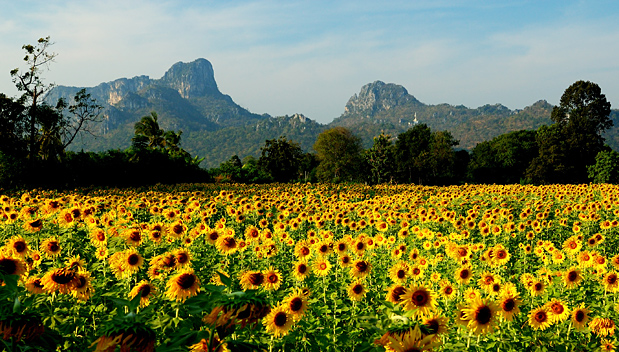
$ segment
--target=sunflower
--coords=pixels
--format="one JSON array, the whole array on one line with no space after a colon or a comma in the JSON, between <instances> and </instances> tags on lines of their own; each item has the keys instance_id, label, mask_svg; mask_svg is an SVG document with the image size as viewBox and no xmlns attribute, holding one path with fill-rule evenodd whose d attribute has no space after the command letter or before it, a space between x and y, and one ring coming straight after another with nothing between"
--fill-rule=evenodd
<instances>
[{"instance_id":1,"label":"sunflower","mask_svg":"<svg viewBox=\"0 0 619 352\"><path fill-rule=\"evenodd\" d=\"M273 291L278 289L281 285L282 281L282 277L281 273L277 270L272 268L266 269L263 273L265 279L264 281L263 288L268 291Z\"/></svg>"},{"instance_id":2,"label":"sunflower","mask_svg":"<svg viewBox=\"0 0 619 352\"><path fill-rule=\"evenodd\" d=\"M36 218L38 219L33 219L25 221L23 225L23 228L27 231L31 233L38 232L43 228L44 223L42 219Z\"/></svg>"},{"instance_id":3,"label":"sunflower","mask_svg":"<svg viewBox=\"0 0 619 352\"><path fill-rule=\"evenodd\" d=\"M473 301L471 301L467 307L463 309L464 315L465 315L464 319L468 321L467 327L476 335L492 332L497 322L497 313L499 309L495 303L484 299L478 298Z\"/></svg>"},{"instance_id":4,"label":"sunflower","mask_svg":"<svg viewBox=\"0 0 619 352\"><path fill-rule=\"evenodd\" d=\"M28 291L34 294L40 294L45 293L44 287L42 283L41 284L41 280L42 279L37 276L32 276L27 279L25 283L25 286Z\"/></svg>"},{"instance_id":5,"label":"sunflower","mask_svg":"<svg viewBox=\"0 0 619 352\"><path fill-rule=\"evenodd\" d=\"M536 279L531 286L528 287L531 296L536 297L541 296L544 292L546 288L546 285L543 280L537 279Z\"/></svg>"},{"instance_id":6,"label":"sunflower","mask_svg":"<svg viewBox=\"0 0 619 352\"><path fill-rule=\"evenodd\" d=\"M435 294L433 290L424 286L413 286L408 288L402 296L402 300L401 304L403 305L405 310L413 311L413 317L423 317L428 315L433 312L436 305Z\"/></svg>"},{"instance_id":7,"label":"sunflower","mask_svg":"<svg viewBox=\"0 0 619 352\"><path fill-rule=\"evenodd\" d=\"M546 307L542 306L535 309L531 310L528 316L528 321L530 326L535 330L544 330L552 325L553 321L549 312Z\"/></svg>"},{"instance_id":8,"label":"sunflower","mask_svg":"<svg viewBox=\"0 0 619 352\"><path fill-rule=\"evenodd\" d=\"M45 253L45 256L52 259L56 257L60 254L61 250L61 247L57 238L55 237L51 237L47 238L41 243L40 248L41 252Z\"/></svg>"},{"instance_id":9,"label":"sunflower","mask_svg":"<svg viewBox=\"0 0 619 352\"><path fill-rule=\"evenodd\" d=\"M582 278L580 269L576 268L577 267L572 267L565 271L563 275L562 276L564 285L569 289L573 289L579 285L583 278Z\"/></svg>"},{"instance_id":10,"label":"sunflower","mask_svg":"<svg viewBox=\"0 0 619 352\"><path fill-rule=\"evenodd\" d=\"M187 269L183 269L169 279L166 284L166 295L170 300L183 301L187 298L197 295L200 290L200 279L194 274L193 270Z\"/></svg>"},{"instance_id":11,"label":"sunflower","mask_svg":"<svg viewBox=\"0 0 619 352\"><path fill-rule=\"evenodd\" d=\"M619 279L617 273L613 271L606 273L602 279L602 283L605 289L605 291L610 292L614 292L612 293L619 291Z\"/></svg>"},{"instance_id":12,"label":"sunflower","mask_svg":"<svg viewBox=\"0 0 619 352\"><path fill-rule=\"evenodd\" d=\"M298 321L304 316L308 308L308 303L306 298L300 289L293 289L293 292L289 295L283 300L283 305L287 310L289 314L293 316L293 320Z\"/></svg>"},{"instance_id":13,"label":"sunflower","mask_svg":"<svg viewBox=\"0 0 619 352\"><path fill-rule=\"evenodd\" d=\"M605 337L614 334L615 328L616 326L613 320L609 318L593 318L588 325L590 330L595 334L601 337Z\"/></svg>"},{"instance_id":14,"label":"sunflower","mask_svg":"<svg viewBox=\"0 0 619 352\"><path fill-rule=\"evenodd\" d=\"M216 248L218 249L220 253L227 255L231 255L238 251L238 241L231 235L229 235L219 236L215 244Z\"/></svg>"},{"instance_id":15,"label":"sunflower","mask_svg":"<svg viewBox=\"0 0 619 352\"><path fill-rule=\"evenodd\" d=\"M424 331L429 335L434 335L443 334L447 332L447 328L448 320L446 317L435 314L423 320L423 326L425 327Z\"/></svg>"},{"instance_id":16,"label":"sunflower","mask_svg":"<svg viewBox=\"0 0 619 352\"><path fill-rule=\"evenodd\" d=\"M367 292L367 290L364 285L360 280L359 280L352 282L348 287L347 292L350 299L354 301L360 301L364 297Z\"/></svg>"},{"instance_id":17,"label":"sunflower","mask_svg":"<svg viewBox=\"0 0 619 352\"><path fill-rule=\"evenodd\" d=\"M5 275L15 275L22 276L26 271L26 265L21 259L17 258L13 258L5 255L0 252L0 274Z\"/></svg>"},{"instance_id":18,"label":"sunflower","mask_svg":"<svg viewBox=\"0 0 619 352\"><path fill-rule=\"evenodd\" d=\"M386 301L390 302L394 304L398 304L403 301L402 300L402 296L406 293L406 289L404 286L398 285L397 284L392 286L387 289Z\"/></svg>"},{"instance_id":19,"label":"sunflower","mask_svg":"<svg viewBox=\"0 0 619 352\"><path fill-rule=\"evenodd\" d=\"M25 239L21 236L14 236L7 242L6 247L13 255L23 258L27 255L30 249Z\"/></svg>"},{"instance_id":20,"label":"sunflower","mask_svg":"<svg viewBox=\"0 0 619 352\"><path fill-rule=\"evenodd\" d=\"M132 289L129 294L129 296L131 299L135 298L139 293L140 297L140 307L147 307L150 303L150 299L155 295L156 291L156 287L148 282L147 280L143 280L136 284Z\"/></svg>"},{"instance_id":21,"label":"sunflower","mask_svg":"<svg viewBox=\"0 0 619 352\"><path fill-rule=\"evenodd\" d=\"M69 259L65 262L65 267L72 270L85 269L86 265L86 263L82 257L81 259L79 254Z\"/></svg>"},{"instance_id":22,"label":"sunflower","mask_svg":"<svg viewBox=\"0 0 619 352\"><path fill-rule=\"evenodd\" d=\"M548 302L544 305L548 312L550 317L551 323L559 323L564 321L570 316L570 312L567 306L564 302L557 298L553 298Z\"/></svg>"},{"instance_id":23,"label":"sunflower","mask_svg":"<svg viewBox=\"0 0 619 352\"><path fill-rule=\"evenodd\" d=\"M329 273L332 266L330 262L327 260L323 259L319 259L315 261L313 265L313 269L314 273L318 276L325 276Z\"/></svg>"},{"instance_id":24,"label":"sunflower","mask_svg":"<svg viewBox=\"0 0 619 352\"><path fill-rule=\"evenodd\" d=\"M351 277L358 278L356 279L364 278L370 273L371 269L371 265L368 261L364 260L358 260L353 263L353 264L350 268L350 269L349 273Z\"/></svg>"},{"instance_id":25,"label":"sunflower","mask_svg":"<svg viewBox=\"0 0 619 352\"><path fill-rule=\"evenodd\" d=\"M113 267L113 272L115 267L116 269L117 277L122 278L127 278L139 271L139 269L143 266L144 262L142 255L138 253L135 249L132 248L119 253L123 253L119 256L118 260ZM109 261L112 261L111 257Z\"/></svg>"},{"instance_id":26,"label":"sunflower","mask_svg":"<svg viewBox=\"0 0 619 352\"><path fill-rule=\"evenodd\" d=\"M70 293L72 288L76 282L76 273L73 271L66 268L57 268L49 271L42 277L40 282L43 286L43 290L48 293L58 292L62 294L66 294Z\"/></svg>"},{"instance_id":27,"label":"sunflower","mask_svg":"<svg viewBox=\"0 0 619 352\"><path fill-rule=\"evenodd\" d=\"M615 342L605 339L601 339L601 342L600 351L605 352L611 352L616 351L616 349Z\"/></svg>"},{"instance_id":28,"label":"sunflower","mask_svg":"<svg viewBox=\"0 0 619 352\"><path fill-rule=\"evenodd\" d=\"M91 229L89 233L91 244L98 248L105 246L107 243L107 236L106 232L102 229L98 227L96 227Z\"/></svg>"},{"instance_id":29,"label":"sunflower","mask_svg":"<svg viewBox=\"0 0 619 352\"><path fill-rule=\"evenodd\" d=\"M400 261L391 267L389 271L389 275L390 279L396 283L404 283L409 275L410 271L409 272L410 269L409 265L405 262L404 261Z\"/></svg>"},{"instance_id":30,"label":"sunflower","mask_svg":"<svg viewBox=\"0 0 619 352\"><path fill-rule=\"evenodd\" d=\"M464 265L457 269L454 274L455 281L462 285L466 285L472 279L473 273L470 266L466 265Z\"/></svg>"},{"instance_id":31,"label":"sunflower","mask_svg":"<svg viewBox=\"0 0 619 352\"><path fill-rule=\"evenodd\" d=\"M246 271L241 274L240 279L240 283L243 289L243 290L247 290L251 289L252 290L260 288L265 282L265 277L263 273L259 271Z\"/></svg>"},{"instance_id":32,"label":"sunflower","mask_svg":"<svg viewBox=\"0 0 619 352\"><path fill-rule=\"evenodd\" d=\"M287 307L283 306L278 306L270 311L268 315L263 318L263 325L265 325L267 332L273 335L277 338L287 335L287 334L291 328L294 321L294 317L287 311Z\"/></svg>"},{"instance_id":33,"label":"sunflower","mask_svg":"<svg viewBox=\"0 0 619 352\"><path fill-rule=\"evenodd\" d=\"M456 290L452 284L452 283L447 280L441 280L439 283L440 290L439 291L440 295L444 298L451 299L455 296L456 292Z\"/></svg>"},{"instance_id":34,"label":"sunflower","mask_svg":"<svg viewBox=\"0 0 619 352\"><path fill-rule=\"evenodd\" d=\"M86 301L90 298L94 291L94 288L92 287L90 273L84 270L78 270L75 275L75 279L74 283L71 288L71 294L79 300L82 301Z\"/></svg>"},{"instance_id":35,"label":"sunflower","mask_svg":"<svg viewBox=\"0 0 619 352\"><path fill-rule=\"evenodd\" d=\"M577 330L581 331L585 330L589 321L589 316L590 310L584 307L584 304L581 304L580 306L574 309L571 313L571 323Z\"/></svg>"},{"instance_id":36,"label":"sunflower","mask_svg":"<svg viewBox=\"0 0 619 352\"><path fill-rule=\"evenodd\" d=\"M139 228L131 228L126 230L123 234L126 242L129 246L138 247L143 243L143 239L142 232Z\"/></svg>"},{"instance_id":37,"label":"sunflower","mask_svg":"<svg viewBox=\"0 0 619 352\"><path fill-rule=\"evenodd\" d=\"M307 263L303 261L299 261L299 262L294 263L293 274L294 276L297 281L302 281L306 279L309 275L311 271L311 269L307 264Z\"/></svg>"},{"instance_id":38,"label":"sunflower","mask_svg":"<svg viewBox=\"0 0 619 352\"><path fill-rule=\"evenodd\" d=\"M172 255L174 255L176 260L176 267L181 268L188 266L192 265L191 264L192 255L189 249L183 248L179 248L172 252Z\"/></svg>"}]
</instances>

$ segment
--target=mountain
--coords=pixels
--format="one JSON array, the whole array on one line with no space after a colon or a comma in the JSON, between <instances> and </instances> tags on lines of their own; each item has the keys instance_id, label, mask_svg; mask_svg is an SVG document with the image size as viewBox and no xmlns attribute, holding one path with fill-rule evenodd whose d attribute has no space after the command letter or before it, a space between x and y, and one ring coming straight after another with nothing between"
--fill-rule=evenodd
<instances>
[{"instance_id":1,"label":"mountain","mask_svg":"<svg viewBox=\"0 0 619 352\"><path fill-rule=\"evenodd\" d=\"M160 125L165 129L189 131L211 131L263 120L268 117L252 113L236 104L231 97L220 92L214 78L214 73L211 63L203 58L189 63L176 62L160 79L152 79L147 76L137 76L129 79L123 78L110 82L102 83L95 87L87 88L87 92L103 107L102 120L95 131L99 138L85 136L73 144L71 149L100 151L110 149L123 149L129 146L133 132L133 125L143 116L148 115L153 111L158 112ZM50 104L60 98L70 100L81 87L56 86L45 98Z\"/></svg>"},{"instance_id":2,"label":"mountain","mask_svg":"<svg viewBox=\"0 0 619 352\"><path fill-rule=\"evenodd\" d=\"M522 129L535 129L542 125L551 123L550 116L552 105L543 100L521 110L512 110L500 104L486 105L473 109L460 105L455 106L447 104L429 105L422 103L409 93L404 87L391 83L385 83L381 81L376 81L362 87L359 93L352 96L348 101L342 115L331 122L329 126L343 126L355 131L362 139L366 147L371 146L373 136L379 135L381 131L395 136L419 123L427 124L432 130L448 130L460 143L459 148L468 149L474 148L476 144L504 133Z\"/></svg>"},{"instance_id":3,"label":"mountain","mask_svg":"<svg viewBox=\"0 0 619 352\"><path fill-rule=\"evenodd\" d=\"M260 115L252 113L236 104L231 97L220 92L215 81L213 68L210 62L204 59L198 59L189 63L178 62L168 69L160 79L152 79L146 76L119 79L86 89L99 104L104 106L101 123L97 126L96 137L85 135L75 140L70 149L76 151L100 151L129 148L134 131L134 124L142 117L154 111L158 113L160 125L165 129L183 130L181 145L193 155L206 159L201 165L208 168L215 167L235 154L242 158L249 155L258 157L266 139L274 139L283 135L299 144L305 152L310 152L318 134L328 128L339 126L347 127L362 138L364 147L368 148L372 145L373 137L383 132L396 136L419 123L426 123L433 131L448 130L460 143L458 147L470 150L478 143L508 132L524 129L535 129L544 124L551 124L550 116L553 106L543 99L523 109L512 110L500 104L486 105L476 108L448 104L428 105L421 102L400 85L378 81L364 85L358 93L352 95L345 105L343 113L325 126L300 114L272 117L268 114ZM56 86L45 99L51 104L59 98L71 99L81 87ZM615 127L605 134L608 145L619 151L619 127ZM612 115L615 125L619 125L619 112L614 110Z\"/></svg>"}]
</instances>

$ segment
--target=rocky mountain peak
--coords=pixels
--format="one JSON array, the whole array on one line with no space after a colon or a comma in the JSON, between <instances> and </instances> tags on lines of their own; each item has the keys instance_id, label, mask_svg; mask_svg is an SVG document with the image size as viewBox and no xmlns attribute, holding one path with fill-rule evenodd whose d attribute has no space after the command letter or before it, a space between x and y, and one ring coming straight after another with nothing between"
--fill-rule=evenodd
<instances>
[{"instance_id":1,"label":"rocky mountain peak","mask_svg":"<svg viewBox=\"0 0 619 352\"><path fill-rule=\"evenodd\" d=\"M373 115L378 112L388 110L393 108L410 102L415 103L420 103L416 98L409 94L403 86L391 83L385 83L381 81L375 81L375 82L364 85L358 94L354 94L349 100L346 105L344 115L351 114L363 114L369 116Z\"/></svg>"},{"instance_id":2,"label":"rocky mountain peak","mask_svg":"<svg viewBox=\"0 0 619 352\"><path fill-rule=\"evenodd\" d=\"M160 83L170 87L179 92L182 97L186 99L211 95L219 96L223 94L219 91L215 81L213 68L210 62L205 59L201 58L189 63L177 62L167 71L161 79Z\"/></svg>"}]
</instances>

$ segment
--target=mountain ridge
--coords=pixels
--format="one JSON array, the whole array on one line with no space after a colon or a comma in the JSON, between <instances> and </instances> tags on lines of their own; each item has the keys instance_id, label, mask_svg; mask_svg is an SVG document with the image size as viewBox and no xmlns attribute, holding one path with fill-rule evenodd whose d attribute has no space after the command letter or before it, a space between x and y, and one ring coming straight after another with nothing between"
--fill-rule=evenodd
<instances>
[{"instance_id":1,"label":"mountain ridge","mask_svg":"<svg viewBox=\"0 0 619 352\"><path fill-rule=\"evenodd\" d=\"M242 158L248 155L258 157L265 140L277 138L281 135L298 142L305 151L310 151L318 134L326 129L337 126L347 127L362 138L363 146L369 149L375 136L383 132L395 136L419 123L425 123L433 130L448 130L460 143L459 148L471 150L478 143L488 140L504 133L522 129L536 129L542 125L551 123L550 116L553 106L545 100L540 100L525 108L512 110L501 104L488 104L475 108L446 104L428 105L418 100L403 86L378 80L362 86L359 92L352 95L345 104L343 113L325 125L300 114L273 117L267 114L258 115L236 104L230 96L219 91L214 75L214 69L208 60L201 58L188 63L176 62L157 80L144 75L118 79L85 89L104 107L103 120L99 126L100 138L85 137L78 140L71 146L71 150L100 151L129 148L135 122L152 111L157 111L161 127L166 129L183 130L182 146L196 157L205 158L204 167L214 167L236 154ZM56 86L45 99L50 103L60 98L70 99L81 87ZM619 145L619 133L616 129L606 134L614 148Z\"/></svg>"}]
</instances>

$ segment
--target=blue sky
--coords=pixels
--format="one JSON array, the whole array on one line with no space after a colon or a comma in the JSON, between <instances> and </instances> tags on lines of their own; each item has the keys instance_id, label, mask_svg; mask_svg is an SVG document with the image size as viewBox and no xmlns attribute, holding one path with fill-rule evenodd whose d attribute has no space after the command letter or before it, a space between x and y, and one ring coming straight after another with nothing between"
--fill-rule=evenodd
<instances>
[{"instance_id":1,"label":"blue sky","mask_svg":"<svg viewBox=\"0 0 619 352\"><path fill-rule=\"evenodd\" d=\"M10 96L17 95L8 71L22 66L23 45L49 35L54 43L51 49L59 55L44 76L48 83L88 87L123 77L144 75L159 79L174 62L206 58L213 64L216 80L221 91L252 112L279 115L300 113L326 124L342 113L347 100L365 84L378 80L402 85L419 100L427 104L446 103L471 107L501 103L512 109L523 108L543 98L557 105L563 91L576 80L589 80L598 83L615 109L619 106L619 2L614 1L326 1L179 1L129 0L73 1L0 0L0 91Z\"/></svg>"}]
</instances>

